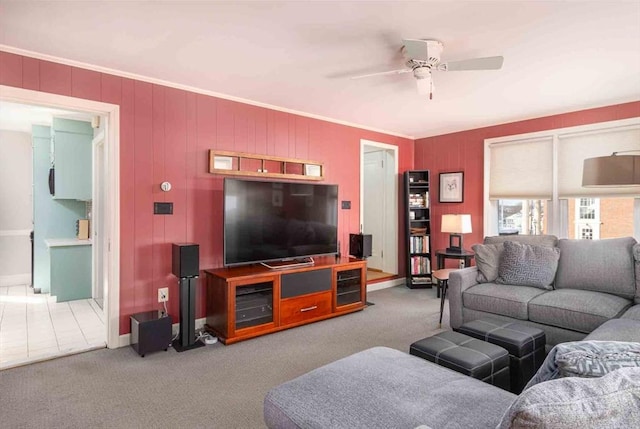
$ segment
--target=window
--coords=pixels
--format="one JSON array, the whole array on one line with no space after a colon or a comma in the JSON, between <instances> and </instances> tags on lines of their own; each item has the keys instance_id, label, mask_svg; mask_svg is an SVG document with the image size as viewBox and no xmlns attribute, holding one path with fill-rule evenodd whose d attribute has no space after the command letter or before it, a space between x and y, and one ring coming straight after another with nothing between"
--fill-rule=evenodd
<instances>
[{"instance_id":1,"label":"window","mask_svg":"<svg viewBox=\"0 0 640 429\"><path fill-rule=\"evenodd\" d=\"M583 226L585 227L581 227L580 232L580 238L583 239L593 239L593 230L592 228L588 226Z\"/></svg>"},{"instance_id":2,"label":"window","mask_svg":"<svg viewBox=\"0 0 640 429\"><path fill-rule=\"evenodd\" d=\"M582 168L585 159L600 156L606 156L618 151L639 150L640 132L640 118L629 119L485 140L485 196L484 235L513 234L553 234L563 238L594 239L633 236L640 241L640 186L625 186L609 188L582 188Z\"/></svg>"},{"instance_id":3,"label":"window","mask_svg":"<svg viewBox=\"0 0 640 429\"><path fill-rule=\"evenodd\" d=\"M544 200L506 200L502 199L498 201L498 224L499 222L498 233L501 235L522 234L527 235L537 235L546 233L545 218L545 209L548 203Z\"/></svg>"},{"instance_id":4,"label":"window","mask_svg":"<svg viewBox=\"0 0 640 429\"><path fill-rule=\"evenodd\" d=\"M578 211L579 215L578 219L582 220L591 219L595 219L595 214L596 210L595 206L596 198L581 198L577 201L579 204L579 209Z\"/></svg>"}]
</instances>

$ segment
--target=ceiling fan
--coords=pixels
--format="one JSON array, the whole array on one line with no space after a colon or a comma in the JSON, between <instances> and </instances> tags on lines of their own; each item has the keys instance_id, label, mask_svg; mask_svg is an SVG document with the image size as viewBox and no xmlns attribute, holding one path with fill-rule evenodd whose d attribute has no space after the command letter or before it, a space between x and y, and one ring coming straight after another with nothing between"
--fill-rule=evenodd
<instances>
[{"instance_id":1,"label":"ceiling fan","mask_svg":"<svg viewBox=\"0 0 640 429\"><path fill-rule=\"evenodd\" d=\"M428 94L432 100L434 87L431 72L434 71L458 71L481 70L497 70L501 68L504 60L502 56L488 57L449 62L442 62L440 57L444 46L440 41L427 39L403 39L402 53L405 59L406 68L351 77L351 79L357 79L375 76L401 74L407 73L411 72L416 80L419 94Z\"/></svg>"}]
</instances>

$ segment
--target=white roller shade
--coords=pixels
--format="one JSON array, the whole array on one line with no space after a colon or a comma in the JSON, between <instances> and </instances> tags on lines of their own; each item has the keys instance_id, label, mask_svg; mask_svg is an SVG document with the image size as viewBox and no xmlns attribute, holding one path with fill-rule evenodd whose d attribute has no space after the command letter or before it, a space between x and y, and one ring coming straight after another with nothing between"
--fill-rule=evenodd
<instances>
[{"instance_id":1,"label":"white roller shade","mask_svg":"<svg viewBox=\"0 0 640 429\"><path fill-rule=\"evenodd\" d=\"M559 198L568 198L584 196L598 197L629 196L640 196L640 186L626 187L582 188L582 174L584 159L610 155L614 152L630 150L640 150L640 127L603 130L597 132L571 136L560 136L558 147L558 192Z\"/></svg>"},{"instance_id":2,"label":"white roller shade","mask_svg":"<svg viewBox=\"0 0 640 429\"><path fill-rule=\"evenodd\" d=\"M494 144L490 145L490 174L489 199L552 199L553 161L553 139L548 137L531 140Z\"/></svg>"}]
</instances>

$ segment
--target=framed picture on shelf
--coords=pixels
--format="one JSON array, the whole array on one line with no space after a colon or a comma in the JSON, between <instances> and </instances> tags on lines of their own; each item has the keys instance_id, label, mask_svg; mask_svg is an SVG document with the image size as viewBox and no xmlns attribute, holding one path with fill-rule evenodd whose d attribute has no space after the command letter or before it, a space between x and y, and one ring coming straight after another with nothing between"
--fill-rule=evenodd
<instances>
[{"instance_id":1,"label":"framed picture on shelf","mask_svg":"<svg viewBox=\"0 0 640 429\"><path fill-rule=\"evenodd\" d=\"M440 173L439 178L440 183L439 194L439 202L444 203L450 202L453 203L459 203L463 202L464 172L451 172L449 173Z\"/></svg>"}]
</instances>

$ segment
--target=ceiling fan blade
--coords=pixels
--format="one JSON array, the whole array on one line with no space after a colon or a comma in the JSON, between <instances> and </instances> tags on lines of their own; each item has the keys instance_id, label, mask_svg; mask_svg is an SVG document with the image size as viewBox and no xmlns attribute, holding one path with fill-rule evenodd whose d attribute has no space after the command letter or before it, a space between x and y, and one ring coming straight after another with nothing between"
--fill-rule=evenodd
<instances>
[{"instance_id":1,"label":"ceiling fan blade","mask_svg":"<svg viewBox=\"0 0 640 429\"><path fill-rule=\"evenodd\" d=\"M451 71L481 70L497 70L502 67L504 59L502 56L491 57L479 58L443 63L439 66L438 70Z\"/></svg>"},{"instance_id":2,"label":"ceiling fan blade","mask_svg":"<svg viewBox=\"0 0 640 429\"><path fill-rule=\"evenodd\" d=\"M405 54L408 58L420 60L426 60L429 58L428 45L425 40L413 39L403 39Z\"/></svg>"},{"instance_id":3,"label":"ceiling fan blade","mask_svg":"<svg viewBox=\"0 0 640 429\"><path fill-rule=\"evenodd\" d=\"M361 75L353 76L349 79L357 79L371 77L375 76L392 75L407 73L411 72L414 70L406 68L408 69L401 69L389 71L381 72L374 73Z\"/></svg>"}]
</instances>

